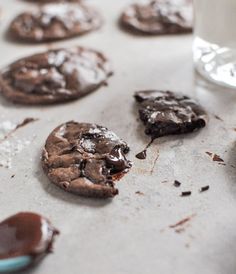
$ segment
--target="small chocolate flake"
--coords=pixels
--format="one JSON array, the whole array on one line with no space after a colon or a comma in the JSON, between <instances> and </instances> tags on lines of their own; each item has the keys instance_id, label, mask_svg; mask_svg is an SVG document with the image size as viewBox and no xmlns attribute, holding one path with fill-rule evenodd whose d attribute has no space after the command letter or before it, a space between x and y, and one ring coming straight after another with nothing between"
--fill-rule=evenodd
<instances>
[{"instance_id":1,"label":"small chocolate flake","mask_svg":"<svg viewBox=\"0 0 236 274\"><path fill-rule=\"evenodd\" d=\"M177 180L174 181L174 186L176 187L180 187L181 186L181 182L180 182Z\"/></svg>"},{"instance_id":2,"label":"small chocolate flake","mask_svg":"<svg viewBox=\"0 0 236 274\"><path fill-rule=\"evenodd\" d=\"M200 192L204 192L208 190L209 190L210 186L208 184L207 186L201 187Z\"/></svg>"},{"instance_id":3,"label":"small chocolate flake","mask_svg":"<svg viewBox=\"0 0 236 274\"><path fill-rule=\"evenodd\" d=\"M189 196L193 193L190 191L184 191L186 192L182 192L181 195L182 197L187 196Z\"/></svg>"},{"instance_id":4,"label":"small chocolate flake","mask_svg":"<svg viewBox=\"0 0 236 274\"><path fill-rule=\"evenodd\" d=\"M11 178L14 178L15 176L15 174L11 175Z\"/></svg>"},{"instance_id":5,"label":"small chocolate flake","mask_svg":"<svg viewBox=\"0 0 236 274\"><path fill-rule=\"evenodd\" d=\"M223 119L217 115L214 115L214 117L218 120L223 121Z\"/></svg>"},{"instance_id":6,"label":"small chocolate flake","mask_svg":"<svg viewBox=\"0 0 236 274\"><path fill-rule=\"evenodd\" d=\"M213 154L210 152L204 152L211 157L212 157Z\"/></svg>"},{"instance_id":7,"label":"small chocolate flake","mask_svg":"<svg viewBox=\"0 0 236 274\"><path fill-rule=\"evenodd\" d=\"M213 161L220 162L224 162L224 161L219 155L215 154L214 153L213 160Z\"/></svg>"},{"instance_id":8,"label":"small chocolate flake","mask_svg":"<svg viewBox=\"0 0 236 274\"><path fill-rule=\"evenodd\" d=\"M143 196L144 194L144 193L140 191L136 191L135 194Z\"/></svg>"},{"instance_id":9,"label":"small chocolate flake","mask_svg":"<svg viewBox=\"0 0 236 274\"><path fill-rule=\"evenodd\" d=\"M217 162L224 163L224 160L218 155L214 153L208 152L204 152L211 157L214 162Z\"/></svg>"}]
</instances>

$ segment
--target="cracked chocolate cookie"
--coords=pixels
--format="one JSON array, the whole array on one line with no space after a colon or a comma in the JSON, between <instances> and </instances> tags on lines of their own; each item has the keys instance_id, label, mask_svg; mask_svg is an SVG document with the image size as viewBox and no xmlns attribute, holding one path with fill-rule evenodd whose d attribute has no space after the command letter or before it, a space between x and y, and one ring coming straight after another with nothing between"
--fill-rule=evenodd
<instances>
[{"instance_id":1,"label":"cracked chocolate cookie","mask_svg":"<svg viewBox=\"0 0 236 274\"><path fill-rule=\"evenodd\" d=\"M146 128L145 133L150 136L154 139L162 136L186 133L192 132L196 130L200 129L206 126L207 120L207 115L203 108L197 103L193 100L186 96L167 91L150 90L152 91L141 91L135 93L135 98L138 103L139 111L139 115Z\"/></svg>"},{"instance_id":2,"label":"cracked chocolate cookie","mask_svg":"<svg viewBox=\"0 0 236 274\"><path fill-rule=\"evenodd\" d=\"M106 84L107 79L112 73L108 60L103 54L93 50L81 47L75 47L77 48L51 50L43 53L30 56L19 60L10 65L1 72L0 77L0 92L8 99L16 103L27 104L47 104L63 102L76 99L89 93Z\"/></svg>"},{"instance_id":3,"label":"cracked chocolate cookie","mask_svg":"<svg viewBox=\"0 0 236 274\"><path fill-rule=\"evenodd\" d=\"M81 2L85 0L26 0L24 1L32 2L40 4L41 3L43 4L55 2L55 3L62 2L66 2L64 3L69 2Z\"/></svg>"},{"instance_id":4,"label":"cracked chocolate cookie","mask_svg":"<svg viewBox=\"0 0 236 274\"><path fill-rule=\"evenodd\" d=\"M126 29L132 31L136 33L153 35L170 34L174 34L187 33L192 31L193 23L193 7L192 0L155 0L149 2L145 4L133 4L128 7L123 13L120 19L120 24Z\"/></svg>"},{"instance_id":5,"label":"cracked chocolate cookie","mask_svg":"<svg viewBox=\"0 0 236 274\"><path fill-rule=\"evenodd\" d=\"M49 136L46 142L42 157L42 162L43 168L50 181L67 191L80 195L89 197L106 198L112 197L118 194L118 190L114 187L114 181L122 177L131 168L131 162L126 159L125 155L129 150L128 145L107 128L93 124L70 121L57 127Z\"/></svg>"},{"instance_id":6,"label":"cracked chocolate cookie","mask_svg":"<svg viewBox=\"0 0 236 274\"><path fill-rule=\"evenodd\" d=\"M100 14L93 8L82 3L50 3L52 4L47 4L38 9L34 11L25 12L19 15L14 19L10 25L9 30L9 34L11 37L20 41L37 42L51 41L69 38L75 36L81 35L88 32L99 28L102 24L102 20Z\"/></svg>"}]
</instances>

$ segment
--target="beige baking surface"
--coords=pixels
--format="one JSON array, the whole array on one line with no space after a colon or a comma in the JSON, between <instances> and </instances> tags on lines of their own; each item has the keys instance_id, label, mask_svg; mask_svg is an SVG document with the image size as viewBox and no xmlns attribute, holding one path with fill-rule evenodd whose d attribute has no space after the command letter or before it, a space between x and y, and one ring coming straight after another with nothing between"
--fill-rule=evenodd
<instances>
[{"instance_id":1,"label":"beige baking surface","mask_svg":"<svg viewBox=\"0 0 236 274\"><path fill-rule=\"evenodd\" d=\"M0 24L0 63L1 67L18 58L52 47L84 45L104 51L111 58L114 68L115 74L109 81L109 85L82 99L65 105L42 107L27 107L15 106L0 98L0 123L9 120L13 123L21 121L26 117L35 117L41 120L18 130L13 137L9 139L9 147L14 149L14 144L23 144L20 151L12 158L12 169L1 168L0 209L0 220L16 212L25 210L35 211L49 217L62 233L55 243L55 253L48 256L38 267L26 273L43 274L175 274L236 274L236 169L231 165L236 165L235 131L236 123L236 92L214 87L194 79L191 51L192 36L136 37L121 31L116 24L121 11L131 1L123 0L109 0L89 1L99 7L105 19L105 26L100 30L82 37L49 45L36 45L14 44L4 38L4 33L11 19L21 10L34 5L18 0L1 0L2 16ZM134 162L132 171L117 184L121 194L111 201L100 201L81 198L64 192L48 182L40 167L40 153L45 140L50 131L59 124L72 119L104 125L115 132L131 145L130 157ZM135 90L148 88L169 89L182 92L197 97L210 114L210 122L208 127L198 133L181 136L158 139L148 152L148 159L142 163L133 156L142 149L149 140L143 133L143 127L139 126L132 96ZM183 226L184 230L179 233L169 226L192 214L196 216ZM214 162L204 153L207 151L217 153L225 160L226 166ZM191 190L193 195L184 198L180 197L181 190ZM210 191L198 194L199 188L210 184ZM182 188L176 188L172 185L175 178L182 182ZM219 115L224 121L216 119L213 114ZM145 195L136 195L135 191L141 191ZM159 157L154 167L155 158L159 152Z\"/></svg>"}]
</instances>

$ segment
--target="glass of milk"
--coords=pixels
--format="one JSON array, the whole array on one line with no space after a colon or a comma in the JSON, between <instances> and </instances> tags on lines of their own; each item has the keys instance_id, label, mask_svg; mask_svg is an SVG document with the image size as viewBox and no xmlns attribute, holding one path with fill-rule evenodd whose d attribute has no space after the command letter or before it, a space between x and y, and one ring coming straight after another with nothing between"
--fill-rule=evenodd
<instances>
[{"instance_id":1,"label":"glass of milk","mask_svg":"<svg viewBox=\"0 0 236 274\"><path fill-rule=\"evenodd\" d=\"M236 0L194 0L195 20L195 35L193 48L195 65L198 72L208 79L218 84L236 89Z\"/></svg>"}]
</instances>

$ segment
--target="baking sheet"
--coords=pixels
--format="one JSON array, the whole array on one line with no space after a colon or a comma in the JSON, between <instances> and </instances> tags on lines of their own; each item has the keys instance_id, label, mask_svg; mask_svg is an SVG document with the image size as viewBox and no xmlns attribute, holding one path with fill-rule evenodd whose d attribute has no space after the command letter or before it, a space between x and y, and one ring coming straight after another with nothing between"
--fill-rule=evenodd
<instances>
[{"instance_id":1,"label":"baking sheet","mask_svg":"<svg viewBox=\"0 0 236 274\"><path fill-rule=\"evenodd\" d=\"M170 273L193 274L236 274L236 213L236 151L235 142L236 92L210 85L194 75L193 70L191 47L192 35L153 37L136 37L121 31L117 25L118 15L130 1L125 0L113 1L109 0L89 1L99 7L106 22L101 30L89 34L82 37L56 43L39 45L14 44L4 38L4 33L10 21L18 12L34 5L18 0L1 1L2 14L0 25L0 66L2 67L18 58L54 47L82 45L101 50L109 56L113 64L115 74L109 81L109 85L80 100L62 105L42 107L30 107L13 105L0 98L0 122L18 123L29 116L40 120L18 130L8 141L6 153L2 152L0 143L0 161L9 153L11 168L1 168L0 215L1 219L20 211L36 211L50 218L61 233L55 244L55 253L47 257L40 265L26 273L63 274L67 273L112 274L166 274ZM72 119L87 122L94 122L108 127L129 143L131 147L129 157L133 162L132 170L117 185L121 194L110 201L104 201L81 198L65 192L48 182L40 166L40 153L46 138L52 129L61 123ZM132 96L134 91L149 88L167 89L183 92L198 99L210 114L210 124L198 133L187 135L157 139L148 152L148 157L146 161L137 160L134 155L142 150L149 140L143 133L144 128L137 120L136 108ZM220 155L225 160L225 166L212 161L206 151ZM169 227L192 215L192 219L180 227L174 228ZM210 191L200 194L198 189L206 185L210 185ZM191 197L180 197L181 191L192 190ZM176 179L183 183L181 188L175 188L172 183ZM216 119L215 115L219 115L222 120ZM138 190L145 195L135 194Z\"/></svg>"}]
</instances>

